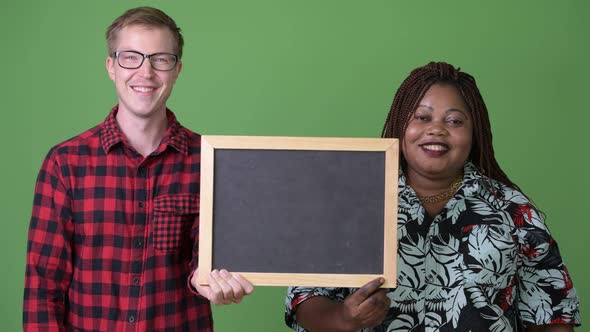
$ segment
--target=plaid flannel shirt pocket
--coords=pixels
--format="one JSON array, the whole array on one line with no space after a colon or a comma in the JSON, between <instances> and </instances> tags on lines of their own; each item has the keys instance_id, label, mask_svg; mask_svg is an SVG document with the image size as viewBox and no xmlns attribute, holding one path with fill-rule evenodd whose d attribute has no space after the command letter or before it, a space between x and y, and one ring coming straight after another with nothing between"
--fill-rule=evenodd
<instances>
[{"instance_id":1,"label":"plaid flannel shirt pocket","mask_svg":"<svg viewBox=\"0 0 590 332\"><path fill-rule=\"evenodd\" d=\"M184 242L189 241L191 228L196 221L199 211L199 196L192 194L176 194L174 195L165 195L157 197L154 201L153 243L156 249L169 251L181 248Z\"/></svg>"}]
</instances>

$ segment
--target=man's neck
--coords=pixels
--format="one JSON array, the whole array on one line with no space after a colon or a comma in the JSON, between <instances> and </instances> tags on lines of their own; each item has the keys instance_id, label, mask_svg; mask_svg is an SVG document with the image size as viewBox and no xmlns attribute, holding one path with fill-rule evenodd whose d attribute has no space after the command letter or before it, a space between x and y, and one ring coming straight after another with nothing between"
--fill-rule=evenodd
<instances>
[{"instance_id":1,"label":"man's neck","mask_svg":"<svg viewBox=\"0 0 590 332\"><path fill-rule=\"evenodd\" d=\"M131 146L139 153L143 156L146 157L156 150L165 134L168 126L167 118L165 110L164 111L155 113L149 117L139 117L129 112L120 109L116 116L117 123Z\"/></svg>"}]
</instances>

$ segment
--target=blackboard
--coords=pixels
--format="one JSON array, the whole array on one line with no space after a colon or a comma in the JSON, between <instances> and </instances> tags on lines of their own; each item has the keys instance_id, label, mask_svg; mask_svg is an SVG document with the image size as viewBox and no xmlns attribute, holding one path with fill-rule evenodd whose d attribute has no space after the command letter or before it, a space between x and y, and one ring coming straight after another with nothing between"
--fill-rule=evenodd
<instances>
[{"instance_id":1,"label":"blackboard","mask_svg":"<svg viewBox=\"0 0 590 332\"><path fill-rule=\"evenodd\" d=\"M386 278L385 287L395 287L398 153L398 142L394 139L227 136L202 136L199 251L199 282L206 283L206 276L211 270L224 268L232 272L240 273L255 285L281 285L358 287L379 276Z\"/></svg>"}]
</instances>

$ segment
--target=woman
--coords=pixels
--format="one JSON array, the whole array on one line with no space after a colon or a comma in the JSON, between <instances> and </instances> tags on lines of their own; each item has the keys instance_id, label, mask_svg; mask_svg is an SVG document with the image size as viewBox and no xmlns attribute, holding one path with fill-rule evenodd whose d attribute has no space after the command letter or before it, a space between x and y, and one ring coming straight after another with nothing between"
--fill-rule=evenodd
<instances>
[{"instance_id":1,"label":"woman","mask_svg":"<svg viewBox=\"0 0 590 332\"><path fill-rule=\"evenodd\" d=\"M579 301L557 247L539 213L528 199L500 168L494 156L491 131L487 110L473 77L446 63L431 63L413 70L397 91L381 136L401 138L398 220L398 286L394 289L378 289L383 280L375 280L357 289L289 287L286 304L286 324L298 331L452 331L511 331L524 328L528 331L570 331L580 323Z\"/></svg>"}]
</instances>

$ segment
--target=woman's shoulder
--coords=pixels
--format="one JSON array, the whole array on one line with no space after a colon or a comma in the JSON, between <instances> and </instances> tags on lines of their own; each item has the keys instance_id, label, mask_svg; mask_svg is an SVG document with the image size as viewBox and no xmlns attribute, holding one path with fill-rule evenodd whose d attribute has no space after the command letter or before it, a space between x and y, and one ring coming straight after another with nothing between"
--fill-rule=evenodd
<instances>
[{"instance_id":1,"label":"woman's shoulder","mask_svg":"<svg viewBox=\"0 0 590 332\"><path fill-rule=\"evenodd\" d=\"M484 176L473 164L468 163L465 168L464 186L481 197L489 197L490 199L502 201L504 205L508 204L513 205L532 205L530 199L520 190L497 180Z\"/></svg>"},{"instance_id":2,"label":"woman's shoulder","mask_svg":"<svg viewBox=\"0 0 590 332\"><path fill-rule=\"evenodd\" d=\"M520 205L526 205L531 203L530 200L524 193L517 189L495 180L492 180L496 188L498 188L498 193L501 198L506 201Z\"/></svg>"}]
</instances>

